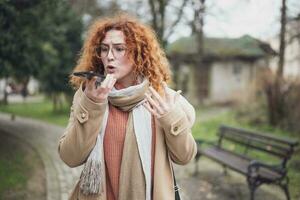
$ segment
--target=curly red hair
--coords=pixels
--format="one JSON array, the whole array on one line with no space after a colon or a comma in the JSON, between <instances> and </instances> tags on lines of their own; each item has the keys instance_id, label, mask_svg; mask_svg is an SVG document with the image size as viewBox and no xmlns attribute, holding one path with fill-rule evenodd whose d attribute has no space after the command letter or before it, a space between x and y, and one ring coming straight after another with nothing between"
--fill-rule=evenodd
<instances>
[{"instance_id":1,"label":"curly red hair","mask_svg":"<svg viewBox=\"0 0 300 200\"><path fill-rule=\"evenodd\" d=\"M170 70L169 63L164 52L161 48L156 37L155 33L152 28L140 22L135 18L126 14L121 14L111 18L97 19L90 27L81 52L80 57L76 66L73 71L94 71L104 74L104 68L101 60L95 54L95 48L99 46L108 31L113 30L121 30L124 34L126 43L128 50L127 55L133 62L133 68L136 78L141 75L147 78L152 86L159 92L162 88L161 84L163 81L168 82L170 81ZM83 79L71 75L70 80L71 84L77 89L83 81Z\"/></svg>"}]
</instances>

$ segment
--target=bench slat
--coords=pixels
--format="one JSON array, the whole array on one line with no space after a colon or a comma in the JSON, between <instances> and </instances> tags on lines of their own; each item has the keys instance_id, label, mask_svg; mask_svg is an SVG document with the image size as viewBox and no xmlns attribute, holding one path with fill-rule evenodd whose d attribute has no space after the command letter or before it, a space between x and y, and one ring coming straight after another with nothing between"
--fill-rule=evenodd
<instances>
[{"instance_id":1,"label":"bench slat","mask_svg":"<svg viewBox=\"0 0 300 200\"><path fill-rule=\"evenodd\" d=\"M276 156L280 158L285 158L289 157L290 153L290 151L285 150L277 148L272 145L268 144L264 144L264 143L254 139L253 138L247 142L245 142L234 137L223 137L226 139L239 144L244 145L248 147L252 147L250 148L255 149L268 153L269 153ZM255 142L257 143L253 143L253 141Z\"/></svg>"},{"instance_id":2,"label":"bench slat","mask_svg":"<svg viewBox=\"0 0 300 200\"><path fill-rule=\"evenodd\" d=\"M221 133L222 131L231 130L235 130L236 132L245 133L254 137L261 138L265 138L271 141L275 141L281 143L287 144L293 146L293 147L298 145L300 143L296 140L295 140L283 137L276 136L269 134L257 132L252 131L240 128L233 127L225 125L221 125L220 127Z\"/></svg>"},{"instance_id":3,"label":"bench slat","mask_svg":"<svg viewBox=\"0 0 300 200\"><path fill-rule=\"evenodd\" d=\"M223 126L220 127L219 136L219 145L221 148L223 139L236 143L240 144L246 147L247 148L245 152L245 154L248 150L248 148L259 150L273 155L283 159L287 159L291 156L292 152L293 154L294 146L290 144L293 141L289 139L281 140L280 141L278 137L272 137L268 135L261 135L244 129L240 129L223 125ZM297 141L294 141L294 144L297 144ZM287 143L288 140L290 143Z\"/></svg>"},{"instance_id":4,"label":"bench slat","mask_svg":"<svg viewBox=\"0 0 300 200\"><path fill-rule=\"evenodd\" d=\"M216 146L211 146L213 147L210 147L200 151L200 153L222 164L224 164L228 167L236 171L245 175L247 175L248 166L249 166L251 159L244 157L226 150L227 149L223 149ZM261 168L259 172L258 173L260 177L268 180L272 181L282 178L281 174L266 168Z\"/></svg>"}]
</instances>

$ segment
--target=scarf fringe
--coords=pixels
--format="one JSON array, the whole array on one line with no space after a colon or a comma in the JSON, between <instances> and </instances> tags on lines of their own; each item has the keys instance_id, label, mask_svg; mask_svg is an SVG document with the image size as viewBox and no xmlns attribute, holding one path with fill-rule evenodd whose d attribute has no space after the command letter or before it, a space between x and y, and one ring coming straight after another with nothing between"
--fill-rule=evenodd
<instances>
[{"instance_id":1,"label":"scarf fringe","mask_svg":"<svg viewBox=\"0 0 300 200\"><path fill-rule=\"evenodd\" d=\"M98 155L102 155L100 151L100 138L98 134L98 136L97 141L95 146L88 159L83 169L81 176L80 184L80 188L81 190L84 195L92 195L99 194L103 191L101 173L102 173L101 168L102 167L101 160L101 156Z\"/></svg>"}]
</instances>

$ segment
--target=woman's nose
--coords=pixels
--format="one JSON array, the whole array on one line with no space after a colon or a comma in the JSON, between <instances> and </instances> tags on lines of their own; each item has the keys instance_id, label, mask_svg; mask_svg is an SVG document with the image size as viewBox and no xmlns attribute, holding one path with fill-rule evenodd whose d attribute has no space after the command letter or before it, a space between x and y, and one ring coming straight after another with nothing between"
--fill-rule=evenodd
<instances>
[{"instance_id":1,"label":"woman's nose","mask_svg":"<svg viewBox=\"0 0 300 200\"><path fill-rule=\"evenodd\" d=\"M113 50L111 47L108 52L107 59L109 60L113 60L114 59Z\"/></svg>"}]
</instances>

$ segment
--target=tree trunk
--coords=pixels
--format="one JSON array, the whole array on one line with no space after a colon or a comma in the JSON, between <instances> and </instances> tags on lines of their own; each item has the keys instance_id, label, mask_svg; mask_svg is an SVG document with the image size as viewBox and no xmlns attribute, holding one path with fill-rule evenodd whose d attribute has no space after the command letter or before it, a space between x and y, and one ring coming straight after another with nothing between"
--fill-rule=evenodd
<instances>
[{"instance_id":1,"label":"tree trunk","mask_svg":"<svg viewBox=\"0 0 300 200\"><path fill-rule=\"evenodd\" d=\"M286 43L285 39L286 29L286 0L282 0L281 15L281 21L280 38L279 57L278 66L275 77L272 81L268 83L265 89L265 90L267 97L268 111L269 121L270 125L275 126L279 126L282 122L285 117L285 112L284 108L285 100L285 96L283 95L284 81L284 71L285 53L285 49Z\"/></svg>"},{"instance_id":2,"label":"tree trunk","mask_svg":"<svg viewBox=\"0 0 300 200\"><path fill-rule=\"evenodd\" d=\"M281 15L281 22L280 37L280 41L279 56L279 60L277 72L277 78L280 79L283 77L284 70L285 54L285 47L286 43L285 39L286 31L286 0L282 0Z\"/></svg>"},{"instance_id":3,"label":"tree trunk","mask_svg":"<svg viewBox=\"0 0 300 200\"><path fill-rule=\"evenodd\" d=\"M22 81L22 85L21 94L23 98L23 102L25 102L26 98L28 95L28 87L27 89L28 85L30 79L31 78L27 77L23 79L25 80Z\"/></svg>"},{"instance_id":4,"label":"tree trunk","mask_svg":"<svg viewBox=\"0 0 300 200\"><path fill-rule=\"evenodd\" d=\"M204 98L202 89L206 86L202 86L204 85L199 85L199 82L205 82L202 80L198 80L204 77L199 77L200 74L204 67L207 67L203 65L204 49L204 35L203 31L204 23L205 3L205 0L201 0L199 1L193 1L194 11L194 20L192 24L193 33L196 35L197 47L197 58L196 63L194 66L194 84L195 88L196 96L198 103L202 103Z\"/></svg>"},{"instance_id":5,"label":"tree trunk","mask_svg":"<svg viewBox=\"0 0 300 200\"><path fill-rule=\"evenodd\" d=\"M0 101L5 105L9 104L8 103L8 94L7 90L8 84L8 78L6 77L5 76L4 81L5 81L3 93L3 99Z\"/></svg>"},{"instance_id":6,"label":"tree trunk","mask_svg":"<svg viewBox=\"0 0 300 200\"><path fill-rule=\"evenodd\" d=\"M53 93L52 96L53 110L53 112L56 112L57 110L57 106L58 102L56 101L58 101L56 93Z\"/></svg>"},{"instance_id":7,"label":"tree trunk","mask_svg":"<svg viewBox=\"0 0 300 200\"><path fill-rule=\"evenodd\" d=\"M166 16L168 15L167 11L167 7L170 3L172 1L166 0L148 0L148 4L150 8L152 18L151 21L152 28L154 29L157 35L157 37L160 42L161 46L165 49L168 43L168 39L173 33L175 28L182 18L184 9L188 2L188 0L183 0L181 5L178 9L178 13L176 16L176 18L170 26L166 27ZM167 28L169 29L168 33L166 32Z\"/></svg>"}]
</instances>

